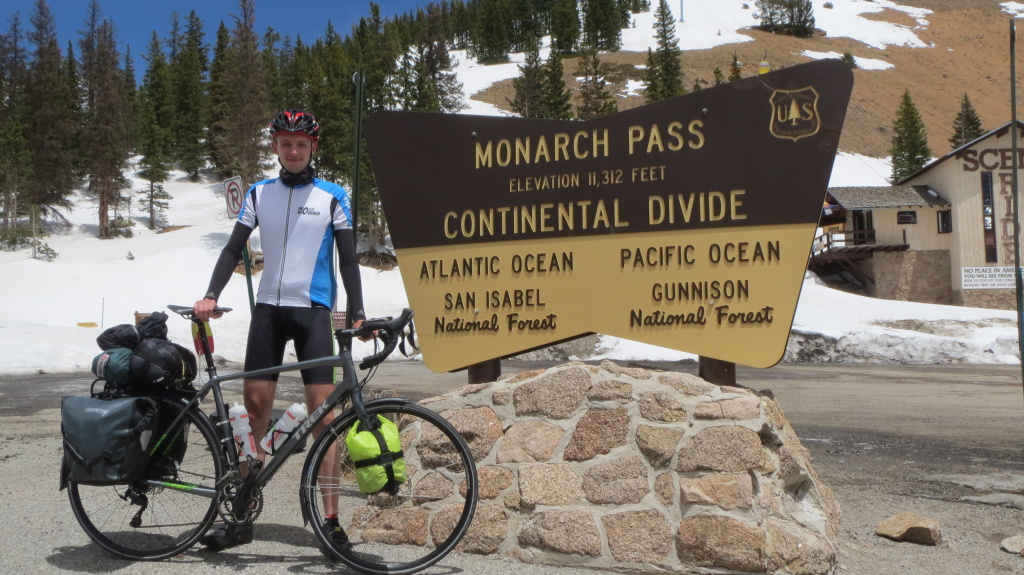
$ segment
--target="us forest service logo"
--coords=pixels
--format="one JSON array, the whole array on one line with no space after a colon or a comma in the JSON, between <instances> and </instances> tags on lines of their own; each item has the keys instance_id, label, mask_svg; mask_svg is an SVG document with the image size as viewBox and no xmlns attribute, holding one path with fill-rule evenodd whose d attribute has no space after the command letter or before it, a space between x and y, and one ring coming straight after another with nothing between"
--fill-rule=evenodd
<instances>
[{"instance_id":1,"label":"us forest service logo","mask_svg":"<svg viewBox=\"0 0 1024 575\"><path fill-rule=\"evenodd\" d=\"M423 361L433 372L450 371L594 333L632 340L753 367L771 367L784 355L852 89L853 73L840 60L820 60L701 90L587 121L381 111L367 119L366 143L410 306L416 311ZM772 110L771 130L764 126L769 102Z\"/></svg>"},{"instance_id":2,"label":"us forest service logo","mask_svg":"<svg viewBox=\"0 0 1024 575\"><path fill-rule=\"evenodd\" d=\"M811 86L796 90L775 90L771 96L770 100L772 107L772 118L770 124L770 133L777 138L796 140L817 134L821 126L818 108L819 93Z\"/></svg>"}]
</instances>

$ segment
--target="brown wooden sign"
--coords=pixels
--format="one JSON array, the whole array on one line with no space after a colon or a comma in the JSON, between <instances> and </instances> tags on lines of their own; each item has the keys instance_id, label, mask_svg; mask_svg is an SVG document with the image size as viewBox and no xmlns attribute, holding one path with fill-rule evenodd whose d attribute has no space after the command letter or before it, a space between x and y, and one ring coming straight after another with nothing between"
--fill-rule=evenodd
<instances>
[{"instance_id":1,"label":"brown wooden sign","mask_svg":"<svg viewBox=\"0 0 1024 575\"><path fill-rule=\"evenodd\" d=\"M607 334L751 366L768 367L782 359L852 88L852 74L846 63L826 59L703 90L587 122L393 112L377 113L367 124L367 142L409 300L417 315L425 363L434 371L447 371L594 332Z\"/></svg>"}]
</instances>

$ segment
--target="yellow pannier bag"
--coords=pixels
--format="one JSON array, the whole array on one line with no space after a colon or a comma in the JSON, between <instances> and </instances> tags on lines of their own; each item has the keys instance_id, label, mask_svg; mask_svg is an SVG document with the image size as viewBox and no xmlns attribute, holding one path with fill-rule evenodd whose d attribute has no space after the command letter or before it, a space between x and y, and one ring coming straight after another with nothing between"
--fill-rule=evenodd
<instances>
[{"instance_id":1,"label":"yellow pannier bag","mask_svg":"<svg viewBox=\"0 0 1024 575\"><path fill-rule=\"evenodd\" d=\"M406 480L406 469L398 429L395 423L378 414L378 428L374 430L360 431L360 421L355 422L346 436L346 444L351 458L355 465L358 485L362 493L373 494L386 490L393 492Z\"/></svg>"}]
</instances>

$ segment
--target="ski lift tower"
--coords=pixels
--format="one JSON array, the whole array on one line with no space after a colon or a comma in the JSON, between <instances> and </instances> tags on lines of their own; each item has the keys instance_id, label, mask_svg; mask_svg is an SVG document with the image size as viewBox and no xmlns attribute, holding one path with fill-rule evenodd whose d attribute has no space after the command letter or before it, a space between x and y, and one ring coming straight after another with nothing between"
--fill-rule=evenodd
<instances>
[{"instance_id":1,"label":"ski lift tower","mask_svg":"<svg viewBox=\"0 0 1024 575\"><path fill-rule=\"evenodd\" d=\"M684 21L683 12L683 4L685 0L680 0L679 21L682 22Z\"/></svg>"}]
</instances>

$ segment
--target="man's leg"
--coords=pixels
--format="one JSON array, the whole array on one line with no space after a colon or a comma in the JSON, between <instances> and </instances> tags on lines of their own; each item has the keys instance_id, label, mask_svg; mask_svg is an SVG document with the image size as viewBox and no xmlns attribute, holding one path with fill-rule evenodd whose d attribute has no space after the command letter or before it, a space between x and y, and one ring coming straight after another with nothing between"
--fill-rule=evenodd
<instances>
[{"instance_id":1,"label":"man's leg","mask_svg":"<svg viewBox=\"0 0 1024 575\"><path fill-rule=\"evenodd\" d=\"M329 486L338 486L340 474L339 463L339 453L337 448L330 450L325 456L320 468L318 482L321 487L321 492L326 516L336 515L338 508L338 488ZM307 408L311 412L323 404L334 389L334 383L313 383L304 385ZM322 422L313 428L313 436L318 437L326 430L327 426L333 419L333 411L326 414Z\"/></svg>"},{"instance_id":2,"label":"man's leg","mask_svg":"<svg viewBox=\"0 0 1024 575\"><path fill-rule=\"evenodd\" d=\"M277 328L275 316L277 308L259 303L253 313L248 337L244 370L248 371L280 365L283 357L285 342ZM266 433L276 392L276 382L268 379L245 379L243 386L243 401L248 413L250 427L257 445L257 456L261 461L265 459L265 454L259 444ZM226 524L200 538L199 542L211 550L215 551L251 542L253 538L253 528L251 524L237 526ZM248 474L248 464L241 464L240 471L244 474Z\"/></svg>"},{"instance_id":3,"label":"man's leg","mask_svg":"<svg viewBox=\"0 0 1024 575\"><path fill-rule=\"evenodd\" d=\"M277 381L262 379L245 379L243 386L243 395L245 407L248 412L250 426L257 445L257 453L260 461L265 461L266 455L260 443L267 433L276 395ZM247 466L244 466L243 473L247 472Z\"/></svg>"}]
</instances>

